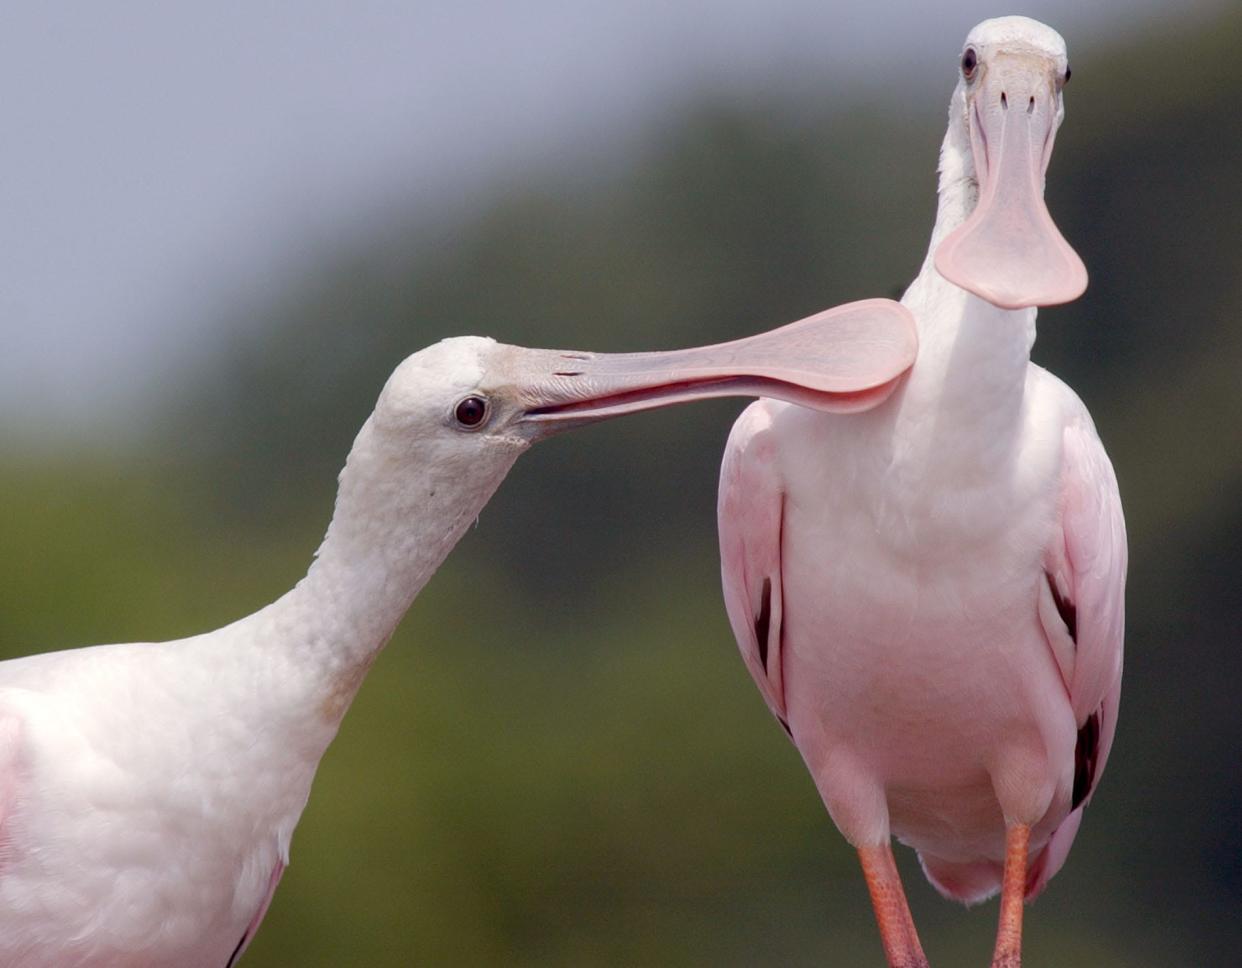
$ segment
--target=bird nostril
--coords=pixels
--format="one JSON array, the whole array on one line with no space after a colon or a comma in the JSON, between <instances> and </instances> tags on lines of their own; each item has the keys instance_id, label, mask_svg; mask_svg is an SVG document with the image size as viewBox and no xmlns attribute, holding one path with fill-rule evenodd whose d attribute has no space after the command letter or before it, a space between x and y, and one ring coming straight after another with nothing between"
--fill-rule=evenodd
<instances>
[{"instance_id":1,"label":"bird nostril","mask_svg":"<svg viewBox=\"0 0 1242 968\"><path fill-rule=\"evenodd\" d=\"M1000 101L1002 110L1007 110L1007 97L1005 92L1002 92L1000 96Z\"/></svg>"},{"instance_id":2,"label":"bird nostril","mask_svg":"<svg viewBox=\"0 0 1242 968\"><path fill-rule=\"evenodd\" d=\"M1033 114L1035 107L1035 100L1034 96L1030 96L1028 103L1027 112L1029 114Z\"/></svg>"}]
</instances>

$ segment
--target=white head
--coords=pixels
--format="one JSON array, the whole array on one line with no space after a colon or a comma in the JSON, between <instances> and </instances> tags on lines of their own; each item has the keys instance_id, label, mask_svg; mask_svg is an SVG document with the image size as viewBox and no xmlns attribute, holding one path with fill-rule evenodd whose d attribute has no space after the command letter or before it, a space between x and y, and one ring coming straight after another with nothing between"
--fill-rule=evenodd
<instances>
[{"instance_id":1,"label":"white head","mask_svg":"<svg viewBox=\"0 0 1242 968\"><path fill-rule=\"evenodd\" d=\"M425 466L435 466L443 479L464 481L493 477L498 481L531 440L520 428L520 408L505 372L505 347L488 338L461 337L443 340L407 357L389 377L378 399L371 421L372 429L406 460Z\"/></svg>"},{"instance_id":2,"label":"white head","mask_svg":"<svg viewBox=\"0 0 1242 968\"><path fill-rule=\"evenodd\" d=\"M1081 260L1059 233L1043 201L1044 180L1057 130L1064 116L1063 89L1070 73L1065 43L1057 32L1037 21L1015 16L983 21L968 34L959 61L959 78L951 103L948 142L958 147L965 173L978 184L977 203L969 218L939 245L935 258L937 268L948 280L1005 309L1065 303L1080 296L1088 280Z\"/></svg>"}]
</instances>

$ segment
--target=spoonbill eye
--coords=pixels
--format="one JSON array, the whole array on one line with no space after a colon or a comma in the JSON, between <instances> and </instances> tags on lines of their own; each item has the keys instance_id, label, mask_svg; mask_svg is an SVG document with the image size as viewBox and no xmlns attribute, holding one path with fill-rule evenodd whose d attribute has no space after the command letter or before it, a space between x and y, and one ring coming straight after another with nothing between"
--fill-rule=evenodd
<instances>
[{"instance_id":1,"label":"spoonbill eye","mask_svg":"<svg viewBox=\"0 0 1242 968\"><path fill-rule=\"evenodd\" d=\"M464 398L457 404L454 414L457 422L462 428L474 429L481 425L488 413L487 401L481 397L472 395Z\"/></svg>"},{"instance_id":2,"label":"spoonbill eye","mask_svg":"<svg viewBox=\"0 0 1242 968\"><path fill-rule=\"evenodd\" d=\"M961 66L962 72L965 79L970 80L973 76L975 72L977 64L977 54L973 48L967 48L962 57Z\"/></svg>"},{"instance_id":3,"label":"spoonbill eye","mask_svg":"<svg viewBox=\"0 0 1242 968\"><path fill-rule=\"evenodd\" d=\"M1069 81L1071 76L1071 71L1068 64L1065 72L1062 83L1066 85Z\"/></svg>"}]
</instances>

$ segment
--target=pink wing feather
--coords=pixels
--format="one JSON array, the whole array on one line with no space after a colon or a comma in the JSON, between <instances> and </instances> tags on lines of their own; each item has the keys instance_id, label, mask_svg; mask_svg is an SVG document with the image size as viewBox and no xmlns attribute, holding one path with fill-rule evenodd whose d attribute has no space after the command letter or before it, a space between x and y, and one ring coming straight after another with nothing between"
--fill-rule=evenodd
<instances>
[{"instance_id":1,"label":"pink wing feather","mask_svg":"<svg viewBox=\"0 0 1242 968\"><path fill-rule=\"evenodd\" d=\"M17 756L20 727L20 721L15 715L0 712L0 876L2 876L9 845L9 832L6 826L16 793L17 781Z\"/></svg>"},{"instance_id":2,"label":"pink wing feather","mask_svg":"<svg viewBox=\"0 0 1242 968\"><path fill-rule=\"evenodd\" d=\"M268 890L257 911L244 933L225 968L233 968L247 949L258 930L269 908L286 865L278 860L270 875Z\"/></svg>"},{"instance_id":3,"label":"pink wing feather","mask_svg":"<svg viewBox=\"0 0 1242 968\"><path fill-rule=\"evenodd\" d=\"M1127 542L1119 491L1114 471L1087 412L1083 408L1063 432L1061 546L1053 549L1048 563L1050 579L1055 582L1059 605L1067 617L1074 642L1074 660L1067 677L1070 702L1080 731L1073 810L1053 835L1029 874L1028 897L1039 893L1064 862L1089 801L1106 764L1116 729L1121 682L1124 629L1124 591L1127 563Z\"/></svg>"},{"instance_id":4,"label":"pink wing feather","mask_svg":"<svg viewBox=\"0 0 1242 968\"><path fill-rule=\"evenodd\" d=\"M732 429L722 463L718 510L723 590L727 612L744 661L767 704L788 732L789 728L784 698L781 644L783 601L781 557L784 495L776 465L776 448L769 432L773 403L760 400L747 408Z\"/></svg>"}]
</instances>

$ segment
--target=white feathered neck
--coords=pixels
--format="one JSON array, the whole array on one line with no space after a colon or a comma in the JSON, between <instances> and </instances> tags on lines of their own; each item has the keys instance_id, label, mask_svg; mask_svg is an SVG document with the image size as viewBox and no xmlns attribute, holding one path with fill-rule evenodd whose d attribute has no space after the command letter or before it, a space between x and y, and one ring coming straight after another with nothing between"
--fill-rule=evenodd
<instances>
[{"instance_id":1,"label":"white feathered neck","mask_svg":"<svg viewBox=\"0 0 1242 968\"><path fill-rule=\"evenodd\" d=\"M373 414L359 431L341 474L333 517L307 575L282 598L238 624L250 624L253 645L270 653L266 665L277 668L290 681L272 683L273 701L323 717L335 730L378 652L384 647L411 603L486 504L521 451L511 446L497 446L491 460L461 461L449 445L412 445L405 435L385 425L379 414Z\"/></svg>"}]
</instances>

